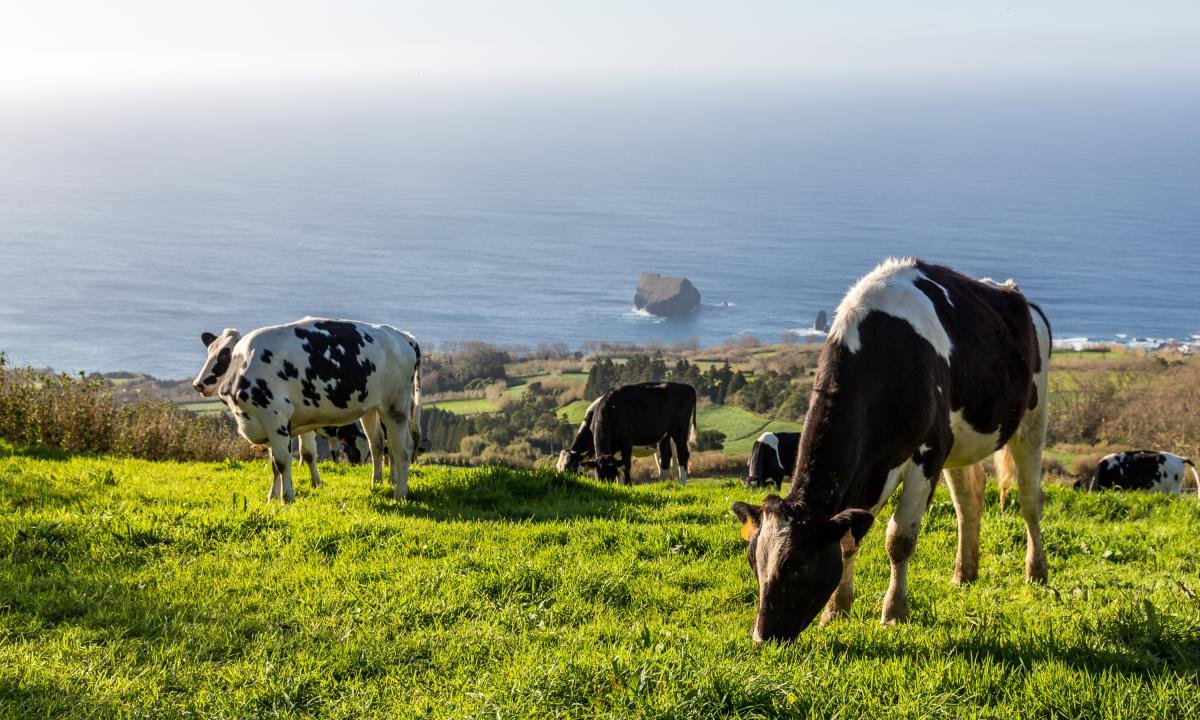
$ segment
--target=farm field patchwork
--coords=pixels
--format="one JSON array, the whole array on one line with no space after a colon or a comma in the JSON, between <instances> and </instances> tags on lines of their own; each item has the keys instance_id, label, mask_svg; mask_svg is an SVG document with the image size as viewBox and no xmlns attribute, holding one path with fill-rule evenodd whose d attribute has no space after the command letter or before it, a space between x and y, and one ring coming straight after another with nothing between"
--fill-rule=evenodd
<instances>
[{"instance_id":1,"label":"farm field patchwork","mask_svg":"<svg viewBox=\"0 0 1200 720\"><path fill-rule=\"evenodd\" d=\"M762 497L727 480L620 487L551 472L414 466L410 500L395 504L383 487L370 487L367 468L322 464L326 486L315 491L300 481L294 506L267 505L268 469L263 462L190 464L31 453L0 447L0 717L234 717L429 718L944 717L1188 717L1200 714L1200 561L1195 552L1200 505L1194 497L1080 493L1048 486L1045 531L1052 578L1046 588L1023 583L1024 528L1017 512L999 513L989 487L979 583L961 588L950 584L955 538L953 511L944 487L936 492L909 572L913 614L909 625L881 628L877 619L888 576L881 521L866 538L857 566L857 600L850 619L808 631L793 645L754 647L748 637L757 589L728 504Z\"/></svg>"}]
</instances>

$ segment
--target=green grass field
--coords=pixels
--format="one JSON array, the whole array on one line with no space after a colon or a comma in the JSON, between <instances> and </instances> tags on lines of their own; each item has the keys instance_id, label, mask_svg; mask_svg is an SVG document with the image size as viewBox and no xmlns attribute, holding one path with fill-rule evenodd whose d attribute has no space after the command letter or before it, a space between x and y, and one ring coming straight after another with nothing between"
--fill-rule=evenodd
<instances>
[{"instance_id":1,"label":"green grass field","mask_svg":"<svg viewBox=\"0 0 1200 720\"><path fill-rule=\"evenodd\" d=\"M723 447L725 453L732 456L747 456L755 440L765 431L799 431L803 424L795 422L771 420L757 415L745 409L731 405L710 405L701 409L698 415L698 424L701 429L718 429L726 435Z\"/></svg>"},{"instance_id":2,"label":"green grass field","mask_svg":"<svg viewBox=\"0 0 1200 720\"><path fill-rule=\"evenodd\" d=\"M576 425L581 422L586 414L586 411L591 402L590 400L576 400L558 409L558 414L566 419L570 424Z\"/></svg>"},{"instance_id":3,"label":"green grass field","mask_svg":"<svg viewBox=\"0 0 1200 720\"><path fill-rule=\"evenodd\" d=\"M858 597L851 619L811 630L791 645L755 648L747 638L757 590L728 504L759 496L729 481L624 488L546 472L416 466L408 502L394 503L385 489L369 485L367 469L323 464L327 486L315 491L300 482L294 506L268 505L266 463L191 464L27 455L0 448L0 717L662 718L873 717L1193 717L1200 713L1200 562L1195 549L1200 507L1195 498L1120 494L1088 495L1048 487L1045 532L1052 579L1048 587L1027 586L1020 578L1025 533L1017 514L996 512L994 489L989 494L979 583L961 588L949 584L954 542L953 512L944 489L935 494L910 571L912 622L884 628L876 621L888 575L880 526L869 533L858 563Z\"/></svg>"},{"instance_id":4,"label":"green grass field","mask_svg":"<svg viewBox=\"0 0 1200 720\"><path fill-rule=\"evenodd\" d=\"M465 399L446 400L424 404L423 407L435 408L461 415L471 415L498 411L496 405L490 400L486 398L469 398Z\"/></svg>"},{"instance_id":5,"label":"green grass field","mask_svg":"<svg viewBox=\"0 0 1200 720\"><path fill-rule=\"evenodd\" d=\"M223 402L218 399L207 399L178 404L179 408L202 415L211 414L216 414L224 411L225 407Z\"/></svg>"}]
</instances>

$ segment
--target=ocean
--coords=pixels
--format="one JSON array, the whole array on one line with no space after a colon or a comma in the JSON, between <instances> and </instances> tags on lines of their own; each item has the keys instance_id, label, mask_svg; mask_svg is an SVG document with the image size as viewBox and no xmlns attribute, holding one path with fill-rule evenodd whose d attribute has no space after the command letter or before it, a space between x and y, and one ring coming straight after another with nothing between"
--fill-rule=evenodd
<instances>
[{"instance_id":1,"label":"ocean","mask_svg":"<svg viewBox=\"0 0 1200 720\"><path fill-rule=\"evenodd\" d=\"M980 277L1013 278L1046 312L1057 336L1133 342L1200 338L1200 89L1167 83L860 85L638 86L357 87L133 94L5 109L0 115L0 347L12 362L72 371L141 371L167 378L192 377L204 359L199 333L280 323L311 314L383 322L413 331L426 346L469 339L516 345L588 341L716 343L748 334L770 343L834 307L851 282L888 256L916 255ZM688 276L702 293L702 306L685 318L666 321L634 313L631 300L641 272Z\"/></svg>"}]
</instances>

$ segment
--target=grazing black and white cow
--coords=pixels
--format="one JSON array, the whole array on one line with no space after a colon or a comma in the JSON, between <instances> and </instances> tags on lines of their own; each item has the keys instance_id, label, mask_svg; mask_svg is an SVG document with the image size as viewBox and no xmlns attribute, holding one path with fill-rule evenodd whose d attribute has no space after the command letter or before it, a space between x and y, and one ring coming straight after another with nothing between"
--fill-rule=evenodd
<instances>
[{"instance_id":1,"label":"grazing black and white cow","mask_svg":"<svg viewBox=\"0 0 1200 720\"><path fill-rule=\"evenodd\" d=\"M1101 459L1092 477L1082 484L1083 488L1089 490L1117 489L1126 490L1144 490L1174 494L1180 494L1189 465L1197 486L1197 493L1200 497L1200 477L1192 460L1171 453L1143 450L1112 453Z\"/></svg>"},{"instance_id":2,"label":"grazing black and white cow","mask_svg":"<svg viewBox=\"0 0 1200 720\"><path fill-rule=\"evenodd\" d=\"M648 382L623 386L606 393L596 401L590 428L594 450L594 459L583 461L582 466L595 468L599 480L618 480L619 469L623 468L625 483L631 484L633 449L640 446L657 446L660 471L671 462L673 444L677 458L680 484L686 484L688 462L690 455L689 443L695 441L696 394L691 385L669 382Z\"/></svg>"},{"instance_id":3,"label":"grazing black and white cow","mask_svg":"<svg viewBox=\"0 0 1200 720\"><path fill-rule=\"evenodd\" d=\"M316 433L325 438L329 443L331 455L335 458L342 457L349 463L355 465L365 463L370 455L370 444L365 433L357 423L338 426L327 426L317 429Z\"/></svg>"},{"instance_id":4,"label":"grazing black and white cow","mask_svg":"<svg viewBox=\"0 0 1200 720\"><path fill-rule=\"evenodd\" d=\"M763 432L752 446L748 461L748 469L745 485L749 487L764 487L773 481L777 490L781 489L784 479L792 476L802 434L798 432Z\"/></svg>"},{"instance_id":5,"label":"grazing black and white cow","mask_svg":"<svg viewBox=\"0 0 1200 720\"><path fill-rule=\"evenodd\" d=\"M242 336L236 329L226 329L218 336L208 332L201 334L209 355L193 386L206 398L217 394L233 412L240 434L254 445L269 445L274 479L268 499L278 498L290 503L294 498L291 470L290 437L300 435L302 459L309 465L314 485L320 484L315 462L315 430L324 426L349 424L362 419L373 462L373 482L382 481L383 427L386 431L395 498L406 497L409 464L419 443L420 349L412 335L389 326L309 317L292 323L262 328Z\"/></svg>"},{"instance_id":6,"label":"grazing black and white cow","mask_svg":"<svg viewBox=\"0 0 1200 720\"><path fill-rule=\"evenodd\" d=\"M570 446L560 452L556 467L557 472L579 472L584 461L594 456L595 452L592 425L596 410L603 398L603 395L589 405ZM671 437L665 437L653 446L635 446L633 452L636 457L654 456L656 465L660 470L659 481L669 478L671 464L675 463L675 456L671 452Z\"/></svg>"},{"instance_id":7,"label":"grazing black and white cow","mask_svg":"<svg viewBox=\"0 0 1200 720\"><path fill-rule=\"evenodd\" d=\"M1046 427L1046 384L1051 342L1049 325L1039 309L1027 301L1015 285L976 281L947 268L912 259L887 260L856 283L842 301L822 351L790 492L786 497L768 496L760 507L736 502L732 511L742 521L749 561L759 584L759 600L752 634L755 641L795 638L825 608L825 621L847 613L853 600L853 561L861 540L892 493L902 486L895 512L887 528L886 547L891 563L891 581L883 602L882 622L900 622L908 616L907 566L917 541L918 528L944 467L960 527L954 582L976 579L984 477L970 467L994 451L1000 475L1015 475L1027 533L1026 578L1044 582L1048 572L1041 539L1041 455Z\"/></svg>"}]
</instances>

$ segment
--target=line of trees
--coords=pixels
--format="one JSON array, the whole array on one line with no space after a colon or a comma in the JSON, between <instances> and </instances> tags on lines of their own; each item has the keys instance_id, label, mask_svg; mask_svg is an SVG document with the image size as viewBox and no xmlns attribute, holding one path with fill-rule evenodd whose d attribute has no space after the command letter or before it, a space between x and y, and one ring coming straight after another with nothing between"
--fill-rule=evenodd
<instances>
[{"instance_id":1,"label":"line of trees","mask_svg":"<svg viewBox=\"0 0 1200 720\"><path fill-rule=\"evenodd\" d=\"M606 358L596 361L589 372L584 397L594 398L615 387L632 383L654 381L670 381L690 384L696 389L698 396L718 405L733 404L756 413L783 419L801 420L807 410L812 378L801 368L795 367L782 371L769 370L750 376L739 370L734 371L728 362L705 369L682 358L669 365L660 353L632 355L622 363Z\"/></svg>"}]
</instances>

